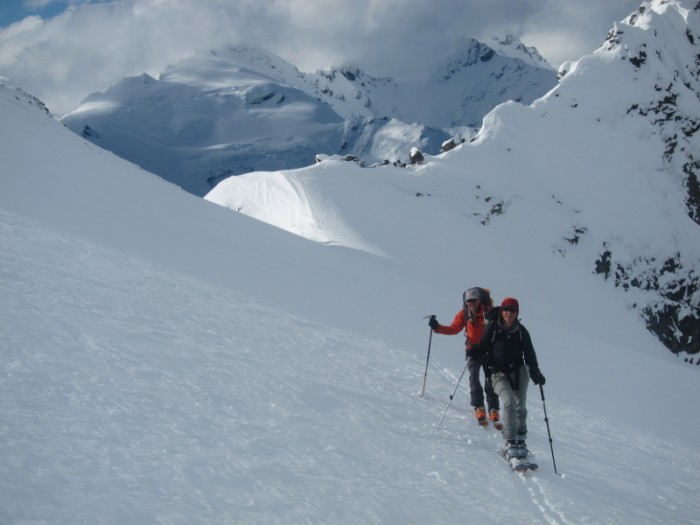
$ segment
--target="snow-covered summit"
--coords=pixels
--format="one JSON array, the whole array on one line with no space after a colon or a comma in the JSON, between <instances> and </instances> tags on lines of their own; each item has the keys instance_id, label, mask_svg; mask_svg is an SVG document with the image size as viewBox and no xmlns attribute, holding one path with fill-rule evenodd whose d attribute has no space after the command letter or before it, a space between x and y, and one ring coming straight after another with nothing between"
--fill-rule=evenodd
<instances>
[{"instance_id":1,"label":"snow-covered summit","mask_svg":"<svg viewBox=\"0 0 700 525\"><path fill-rule=\"evenodd\" d=\"M326 101L342 116L359 116L390 117L411 123L417 122L437 128L448 129L460 126L480 127L482 117L500 103L511 100L529 104L556 84L556 76L553 69L534 48L527 48L513 35L493 39L493 46L470 38L463 38L455 45L455 49L427 64L408 63L404 74L395 79L390 77L376 78L354 66L327 71L317 71L313 81ZM352 108L350 114L342 105Z\"/></svg>"},{"instance_id":2,"label":"snow-covered summit","mask_svg":"<svg viewBox=\"0 0 700 525\"><path fill-rule=\"evenodd\" d=\"M166 68L159 76L159 80L184 84L206 90L233 88L239 85L245 86L268 82L295 85L294 78L304 78L296 67L279 57L255 47L247 46L236 46L218 50L214 50L189 56Z\"/></svg>"},{"instance_id":3,"label":"snow-covered summit","mask_svg":"<svg viewBox=\"0 0 700 525\"><path fill-rule=\"evenodd\" d=\"M535 47L527 46L518 38L515 35L507 34L501 37L494 36L488 43L488 45L502 55L517 59L536 67L548 69L552 69L552 67Z\"/></svg>"},{"instance_id":4,"label":"snow-covered summit","mask_svg":"<svg viewBox=\"0 0 700 525\"><path fill-rule=\"evenodd\" d=\"M374 77L356 67L302 74L293 65L261 49L241 46L189 56L166 68L157 79L141 76L123 80L105 92L89 95L77 109L61 118L64 124L87 139L201 196L226 177L251 171L301 167L312 163L316 154L354 154L367 164L406 161L412 146L436 155L444 141L455 135L469 135L468 126L478 125L485 112L511 97L528 103L551 88L557 80L554 72L495 54L490 66L470 68L450 79L431 71L429 65L418 64L420 75L402 82L386 77Z\"/></svg>"},{"instance_id":5,"label":"snow-covered summit","mask_svg":"<svg viewBox=\"0 0 700 525\"><path fill-rule=\"evenodd\" d=\"M476 128L480 127L482 118L497 105L511 100L528 105L556 85L556 74L552 67L543 60L537 61L535 52L530 51L512 37L492 46L473 39L464 39L457 50L445 56L429 70L427 76L411 81L406 89L411 98L420 100L415 96L421 93L429 94L424 103L413 105L408 119L445 127L467 125Z\"/></svg>"},{"instance_id":6,"label":"snow-covered summit","mask_svg":"<svg viewBox=\"0 0 700 525\"><path fill-rule=\"evenodd\" d=\"M269 169L312 162L313 156L319 150L337 150L343 134L343 120L326 104L294 86L301 82L297 69L280 59L252 48L233 48L220 52L210 52L188 57L168 68L156 79L146 76L126 78L105 92L91 95L76 110L61 118L64 124L89 140L198 195L204 194L222 178L250 170L257 166Z\"/></svg>"}]
</instances>

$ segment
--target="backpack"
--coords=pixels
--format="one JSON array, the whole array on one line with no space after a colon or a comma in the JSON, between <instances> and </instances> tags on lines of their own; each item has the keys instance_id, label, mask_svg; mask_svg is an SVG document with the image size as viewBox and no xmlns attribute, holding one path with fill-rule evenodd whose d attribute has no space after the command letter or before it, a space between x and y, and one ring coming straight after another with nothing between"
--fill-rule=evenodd
<instances>
[{"instance_id":1,"label":"backpack","mask_svg":"<svg viewBox=\"0 0 700 525\"><path fill-rule=\"evenodd\" d=\"M489 308L493 308L494 303L492 298L490 294L490 289L488 288L478 288L480 289L481 301L485 306Z\"/></svg>"},{"instance_id":2,"label":"backpack","mask_svg":"<svg viewBox=\"0 0 700 525\"><path fill-rule=\"evenodd\" d=\"M493 308L493 301L490 294L490 289L479 287L473 287L464 292L463 297L463 302L464 306L463 317L467 339L467 346L478 343L481 338L483 331L490 321L487 315ZM477 319L472 319L471 314L467 306L466 300L468 292L476 290L483 308L483 323L478 323ZM469 323L471 320L471 329Z\"/></svg>"}]
</instances>

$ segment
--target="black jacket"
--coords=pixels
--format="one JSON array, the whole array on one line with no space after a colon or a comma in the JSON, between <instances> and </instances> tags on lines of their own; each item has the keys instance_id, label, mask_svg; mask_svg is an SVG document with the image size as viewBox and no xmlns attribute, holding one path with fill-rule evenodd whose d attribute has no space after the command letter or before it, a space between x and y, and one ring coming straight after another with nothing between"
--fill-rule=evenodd
<instances>
[{"instance_id":1,"label":"black jacket","mask_svg":"<svg viewBox=\"0 0 700 525\"><path fill-rule=\"evenodd\" d=\"M523 325L516 321L510 329L506 331L499 320L489 323L480 342L467 352L470 357L477 358L484 356L484 367L488 375L494 372L501 372L509 374L520 369L524 362L527 366L530 376L539 375L539 368L535 352L529 332Z\"/></svg>"}]
</instances>

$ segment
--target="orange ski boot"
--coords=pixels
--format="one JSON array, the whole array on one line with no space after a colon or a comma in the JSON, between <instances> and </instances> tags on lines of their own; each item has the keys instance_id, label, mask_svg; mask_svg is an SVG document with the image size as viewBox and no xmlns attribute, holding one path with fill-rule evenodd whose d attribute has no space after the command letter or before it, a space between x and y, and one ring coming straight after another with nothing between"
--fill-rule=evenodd
<instances>
[{"instance_id":1,"label":"orange ski boot","mask_svg":"<svg viewBox=\"0 0 700 525\"><path fill-rule=\"evenodd\" d=\"M499 430L503 430L503 425L500 421L499 411L496 409L491 409L489 412L489 419L493 424L495 429L501 431Z\"/></svg>"},{"instance_id":2,"label":"orange ski boot","mask_svg":"<svg viewBox=\"0 0 700 525\"><path fill-rule=\"evenodd\" d=\"M477 407L475 410L475 416L479 425L483 427L489 426L488 425L488 421L486 417L486 412L484 408L482 407Z\"/></svg>"}]
</instances>

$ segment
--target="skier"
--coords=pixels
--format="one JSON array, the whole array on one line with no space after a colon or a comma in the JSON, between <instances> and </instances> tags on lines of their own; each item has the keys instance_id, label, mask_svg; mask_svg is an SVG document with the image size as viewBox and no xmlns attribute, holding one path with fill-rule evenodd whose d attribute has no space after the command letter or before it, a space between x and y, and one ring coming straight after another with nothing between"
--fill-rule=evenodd
<instances>
[{"instance_id":1,"label":"skier","mask_svg":"<svg viewBox=\"0 0 700 525\"><path fill-rule=\"evenodd\" d=\"M463 309L456 314L451 325L447 326L440 325L435 317L431 317L429 324L435 333L450 335L459 334L464 328L466 339L466 357L469 376L471 405L474 409L474 414L481 426L488 426L484 400L484 390L489 411L488 417L499 431L503 428L500 420L499 407L499 399L494 390L490 379L486 373L483 389L480 380L480 373L483 366L483 359L470 356L470 349L480 341L487 323L485 315L491 309L492 303L488 290L474 286L463 293Z\"/></svg>"},{"instance_id":2,"label":"skier","mask_svg":"<svg viewBox=\"0 0 700 525\"><path fill-rule=\"evenodd\" d=\"M494 389L503 402L503 436L505 440L503 452L507 459L516 458L526 458L528 454L526 443L527 433L527 417L526 398L528 382L528 375L535 385L545 385L545 378L539 368L536 355L529 332L518 320L519 302L516 298L508 297L503 300L499 309L493 308L492 314L499 310L498 319L488 324L480 342L472 346L468 352L472 358L483 358L485 370L490 378Z\"/></svg>"}]
</instances>

